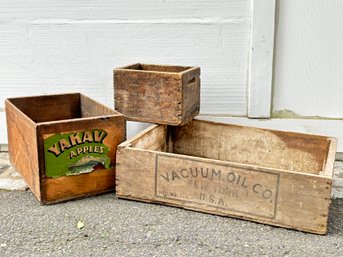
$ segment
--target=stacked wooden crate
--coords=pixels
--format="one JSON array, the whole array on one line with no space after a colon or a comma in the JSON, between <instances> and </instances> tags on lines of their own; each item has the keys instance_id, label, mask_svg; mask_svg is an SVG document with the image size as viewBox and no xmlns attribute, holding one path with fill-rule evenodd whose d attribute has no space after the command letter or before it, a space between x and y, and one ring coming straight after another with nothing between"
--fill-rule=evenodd
<instances>
[{"instance_id":1,"label":"stacked wooden crate","mask_svg":"<svg viewBox=\"0 0 343 257\"><path fill-rule=\"evenodd\" d=\"M119 198L132 199L169 205L226 216L232 216L278 226L286 227L321 234L326 234L333 173L333 167L336 150L336 139L327 137L262 129L224 124L192 119L199 112L200 102L200 68L136 64L114 70L115 100L117 109L130 120L157 123L131 139L119 145L117 155L116 193Z\"/></svg>"},{"instance_id":2,"label":"stacked wooden crate","mask_svg":"<svg viewBox=\"0 0 343 257\"><path fill-rule=\"evenodd\" d=\"M333 169L337 140L329 137L271 130L217 123L194 119L200 112L200 68L168 65L134 64L114 70L115 111L81 94L68 94L6 99L9 150L10 158L14 167L19 170L29 187L42 203L54 203L115 190L119 198L131 199L168 205L226 216L230 216L320 234L326 234L333 174ZM126 132L126 119L134 121L157 123L124 143Z\"/></svg>"},{"instance_id":3,"label":"stacked wooden crate","mask_svg":"<svg viewBox=\"0 0 343 257\"><path fill-rule=\"evenodd\" d=\"M116 152L118 144L125 140L126 120L123 115L81 94L63 94L61 95L47 95L43 96L6 99L6 112L8 132L9 154L11 163L21 174L27 184L40 202L44 203L54 203L115 190L115 172Z\"/></svg>"}]
</instances>

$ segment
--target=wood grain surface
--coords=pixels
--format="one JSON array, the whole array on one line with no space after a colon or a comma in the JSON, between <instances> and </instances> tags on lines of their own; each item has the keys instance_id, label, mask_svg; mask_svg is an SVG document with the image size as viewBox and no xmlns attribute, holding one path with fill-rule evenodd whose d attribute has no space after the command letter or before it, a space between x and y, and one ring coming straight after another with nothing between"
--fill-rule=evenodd
<instances>
[{"instance_id":1,"label":"wood grain surface","mask_svg":"<svg viewBox=\"0 0 343 257\"><path fill-rule=\"evenodd\" d=\"M10 161L14 168L19 171L26 183L37 198L39 200L41 200L41 182L39 176L38 153L37 130L36 123L22 112L11 100L5 100L6 112L8 141L8 149Z\"/></svg>"},{"instance_id":2,"label":"wood grain surface","mask_svg":"<svg viewBox=\"0 0 343 257\"><path fill-rule=\"evenodd\" d=\"M126 116L128 120L147 122L172 125L181 125L186 123L199 113L200 107L200 68L196 67L189 67L165 65L160 65L140 64L136 64L114 69L115 108Z\"/></svg>"},{"instance_id":3,"label":"wood grain surface","mask_svg":"<svg viewBox=\"0 0 343 257\"><path fill-rule=\"evenodd\" d=\"M165 126L154 125L134 138L123 143L119 146L117 154L117 169L116 180L118 197L170 205L225 216L231 216L278 226L291 228L314 233L325 234L327 230L327 223L331 192L333 163L336 147L336 139L302 134L298 134L194 120L185 126L169 128Z\"/></svg>"},{"instance_id":4,"label":"wood grain surface","mask_svg":"<svg viewBox=\"0 0 343 257\"><path fill-rule=\"evenodd\" d=\"M126 120L123 115L81 94L64 94L62 95L54 95L8 99L6 102L9 139L9 152L11 161L13 165L21 174L37 198L43 203L54 203L115 190L115 166L117 145L125 140L126 132ZM101 168L89 173L77 175L54 178L46 176L46 158L44 148L44 141L46 137L53 135L62 133L83 131L94 129L102 129L108 134L102 143L109 146L109 151L107 155L113 165L110 169Z\"/></svg>"}]
</instances>

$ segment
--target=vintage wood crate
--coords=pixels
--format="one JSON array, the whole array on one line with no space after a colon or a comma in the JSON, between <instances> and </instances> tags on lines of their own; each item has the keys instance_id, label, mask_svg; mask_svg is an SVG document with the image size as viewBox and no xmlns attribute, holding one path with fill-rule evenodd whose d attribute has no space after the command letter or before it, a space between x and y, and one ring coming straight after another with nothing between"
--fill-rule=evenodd
<instances>
[{"instance_id":1,"label":"vintage wood crate","mask_svg":"<svg viewBox=\"0 0 343 257\"><path fill-rule=\"evenodd\" d=\"M124 114L129 120L171 125L182 125L189 121L199 113L200 105L200 67L190 67L161 65L139 64L140 63L120 68L114 69L115 107L118 111Z\"/></svg>"},{"instance_id":2,"label":"vintage wood crate","mask_svg":"<svg viewBox=\"0 0 343 257\"><path fill-rule=\"evenodd\" d=\"M118 197L123 198L159 203L226 216L236 217L268 224L321 234L326 233L336 146L336 139L320 136L278 131L194 120L184 126L175 127L162 125L154 125L130 140L119 145L117 153L117 169L116 180Z\"/></svg>"},{"instance_id":3,"label":"vintage wood crate","mask_svg":"<svg viewBox=\"0 0 343 257\"><path fill-rule=\"evenodd\" d=\"M115 190L115 160L117 145L125 140L126 130L126 121L124 116L81 94L72 94L50 95L7 99L5 103L8 133L9 153L11 163L21 174L27 184L40 202L44 203L53 203Z\"/></svg>"}]
</instances>

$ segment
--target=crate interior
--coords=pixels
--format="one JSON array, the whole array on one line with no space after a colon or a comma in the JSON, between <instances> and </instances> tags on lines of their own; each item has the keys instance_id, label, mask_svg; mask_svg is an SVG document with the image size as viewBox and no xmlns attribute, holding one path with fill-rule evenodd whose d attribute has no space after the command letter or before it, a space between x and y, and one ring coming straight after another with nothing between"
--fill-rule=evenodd
<instances>
[{"instance_id":1,"label":"crate interior","mask_svg":"<svg viewBox=\"0 0 343 257\"><path fill-rule=\"evenodd\" d=\"M8 99L13 104L27 116L36 123L41 122L57 121L59 120L83 118L93 117L105 115L117 114L117 112L108 108L89 98L81 94L78 93L74 94L52 95L18 98Z\"/></svg>"},{"instance_id":2,"label":"crate interior","mask_svg":"<svg viewBox=\"0 0 343 257\"><path fill-rule=\"evenodd\" d=\"M178 66L160 65L142 64L138 63L138 64L131 65L124 68L124 69L137 70L146 71L165 72L169 72L176 73L185 71L191 68L191 67Z\"/></svg>"},{"instance_id":3,"label":"crate interior","mask_svg":"<svg viewBox=\"0 0 343 257\"><path fill-rule=\"evenodd\" d=\"M327 137L261 129L256 128L223 124L194 120L184 126L166 128L161 125L136 141L132 143L132 147L200 157L245 164L307 173L317 174L324 169L329 151L330 141Z\"/></svg>"}]
</instances>

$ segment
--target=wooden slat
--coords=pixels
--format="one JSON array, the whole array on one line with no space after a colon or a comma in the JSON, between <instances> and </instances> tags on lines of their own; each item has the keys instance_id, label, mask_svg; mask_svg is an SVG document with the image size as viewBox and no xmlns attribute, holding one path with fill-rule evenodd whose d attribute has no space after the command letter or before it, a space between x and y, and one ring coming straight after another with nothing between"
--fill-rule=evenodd
<instances>
[{"instance_id":1,"label":"wooden slat","mask_svg":"<svg viewBox=\"0 0 343 257\"><path fill-rule=\"evenodd\" d=\"M317 174L324 168L325 160L327 156L329 144L327 137L302 134L289 132L285 132L233 125L194 120L194 121L182 127L174 129L175 133L174 142L174 152L177 153L221 160L280 169L305 172Z\"/></svg>"},{"instance_id":2,"label":"wooden slat","mask_svg":"<svg viewBox=\"0 0 343 257\"><path fill-rule=\"evenodd\" d=\"M93 172L85 174L75 176L61 177L52 179L48 178L42 182L45 188L44 197L43 202L47 204L59 203L73 199L86 197L88 196L100 194L106 192L110 192L115 190L115 168L108 170L97 170Z\"/></svg>"},{"instance_id":3,"label":"wooden slat","mask_svg":"<svg viewBox=\"0 0 343 257\"><path fill-rule=\"evenodd\" d=\"M319 135L325 136L330 138L334 137L338 139L337 144L337 152L343 152L343 122L340 120L316 119L304 119L300 118L295 119L293 118L261 119L253 119L241 117L229 117L207 116L200 115L195 118L199 120L204 120L222 123L239 125L242 126L250 126L267 129L283 131L290 131L300 133Z\"/></svg>"},{"instance_id":4,"label":"wooden slat","mask_svg":"<svg viewBox=\"0 0 343 257\"><path fill-rule=\"evenodd\" d=\"M119 113L114 110L109 108L90 98L82 94L80 94L80 118L94 117L99 116L113 115L117 114L120 115Z\"/></svg>"},{"instance_id":5,"label":"wooden slat","mask_svg":"<svg viewBox=\"0 0 343 257\"><path fill-rule=\"evenodd\" d=\"M6 112L8 141L8 149L10 161L14 168L20 172L24 180L29 187L39 200L41 199L41 184L39 176L38 152L36 124L19 110L10 100L5 100Z\"/></svg>"},{"instance_id":6,"label":"wooden slat","mask_svg":"<svg viewBox=\"0 0 343 257\"><path fill-rule=\"evenodd\" d=\"M42 122L61 120L67 119L80 118L80 94L66 94L62 96L60 95L38 96L29 97L11 98L9 99L13 104L25 114L28 118L37 123Z\"/></svg>"},{"instance_id":7,"label":"wooden slat","mask_svg":"<svg viewBox=\"0 0 343 257\"><path fill-rule=\"evenodd\" d=\"M226 216L232 216L278 226L290 228L324 235L327 231L327 223L331 193L332 177L329 173L322 175L320 171L334 156L335 140L324 137L283 132L281 137L280 132L241 127L201 121L191 121L197 125L187 128L183 127L175 128L167 134L166 145L170 147L170 137L174 147L174 153L168 153L166 149L144 149L145 144L148 147L154 144L149 140L160 140L164 138L156 137L164 129L160 126L153 126L142 133L129 143L123 143L118 148L116 177L117 197L159 203ZM238 159L232 160L220 148L225 149L225 145L233 146L236 140L241 140L241 145L236 144L237 151L246 150ZM267 151L274 164L268 167L262 163L255 164L252 160L263 155L263 151ZM290 162L294 161L298 169L287 170L282 155L277 151L278 146L285 154L284 158L289 158ZM299 148L306 141L310 141L309 147ZM316 155L323 154L323 158L312 158ZM301 159L305 164L297 166ZM267 138L261 141L261 137L270 138L269 144ZM318 152L311 148L319 148ZM247 161L243 158L252 158ZM201 122L203 126L196 124ZM226 127L228 133L224 132ZM247 151L250 145L251 150Z\"/></svg>"},{"instance_id":8,"label":"wooden slat","mask_svg":"<svg viewBox=\"0 0 343 257\"><path fill-rule=\"evenodd\" d=\"M181 125L186 123L199 113L200 103L200 68L196 67L188 67L167 65L135 64L120 68L114 69L115 108L126 116L128 120L139 121L145 121L153 123L173 125Z\"/></svg>"},{"instance_id":9,"label":"wooden slat","mask_svg":"<svg viewBox=\"0 0 343 257\"><path fill-rule=\"evenodd\" d=\"M53 95L10 99L6 101L9 142L9 153L12 164L20 173L38 199L43 203L54 203L114 190L115 182L115 172L116 152L118 144L125 140L126 132L126 120L123 115L100 104L82 95L80 101L80 94L66 94L61 95ZM45 145L45 139L56 134L77 132L91 131L95 129L106 131L102 141L99 147L109 148L106 153L112 165L107 169L102 165L95 166L91 173L71 176L62 173L61 177L47 176L47 159ZM50 161L55 167L63 167L72 158L68 154L59 159L53 159L54 163ZM80 150L85 142L93 142L93 138L86 141L83 136L84 141L69 145L67 149L74 147ZM91 159L87 145L87 153L83 157ZM100 152L95 150L93 152Z\"/></svg>"},{"instance_id":10,"label":"wooden slat","mask_svg":"<svg viewBox=\"0 0 343 257\"><path fill-rule=\"evenodd\" d=\"M40 176L42 181L42 201L45 203L54 203L60 200L63 201L71 199L83 197L89 195L114 190L115 180L115 168L108 170L105 169L93 171L93 175L86 174L75 176L71 176L54 179L48 178L45 173L44 144L44 135L50 135L54 133L57 133L73 131L82 131L90 129L103 129L108 133L103 143L111 147L107 155L110 157L112 165L116 163L116 155L117 145L118 145L125 140L125 119L123 115L118 116L112 115L103 119L95 117L81 120L40 123L38 126L38 134L39 154L41 157L39 161ZM88 186L87 184L90 180L95 180Z\"/></svg>"}]
</instances>

